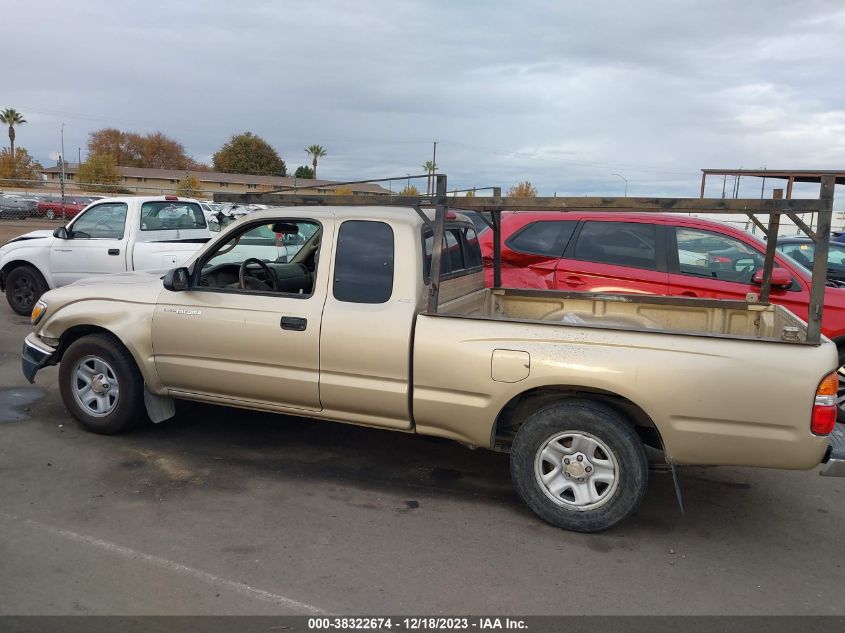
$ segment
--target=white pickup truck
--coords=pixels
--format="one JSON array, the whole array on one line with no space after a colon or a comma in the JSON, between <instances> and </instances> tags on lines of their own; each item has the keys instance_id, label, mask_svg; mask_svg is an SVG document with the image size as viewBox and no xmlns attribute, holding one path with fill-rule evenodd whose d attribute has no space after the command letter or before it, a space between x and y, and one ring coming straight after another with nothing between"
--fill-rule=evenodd
<instances>
[{"instance_id":1,"label":"white pickup truck","mask_svg":"<svg viewBox=\"0 0 845 633\"><path fill-rule=\"evenodd\" d=\"M144 270L167 270L184 262L211 237L205 216L197 200L172 196L105 198L92 203L65 226L50 230L38 230L17 237L0 247L0 291L4 292L13 311L21 315L29 315L40 296L48 290L69 284L82 278L94 275Z\"/></svg>"}]
</instances>

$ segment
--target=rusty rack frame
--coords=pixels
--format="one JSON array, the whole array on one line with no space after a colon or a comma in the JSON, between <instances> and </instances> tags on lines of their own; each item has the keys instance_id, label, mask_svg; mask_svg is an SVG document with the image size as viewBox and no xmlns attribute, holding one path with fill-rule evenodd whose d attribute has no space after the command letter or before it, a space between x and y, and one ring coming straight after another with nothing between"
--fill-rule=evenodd
<instances>
[{"instance_id":1,"label":"rusty rack frame","mask_svg":"<svg viewBox=\"0 0 845 633\"><path fill-rule=\"evenodd\" d=\"M575 197L544 197L524 198L502 197L500 188L494 187L491 197L451 197L447 195L447 175L436 174L434 195L401 196L397 195L375 196L284 193L289 190L236 194L214 193L214 201L244 204L257 203L281 206L329 205L336 206L403 206L413 208L433 230L434 236L427 312L434 313L438 311L442 246L448 209L477 212L494 232L493 253L494 287L501 286L501 211L583 211L660 213L665 212L723 214L746 214L765 235L767 242L759 302L768 305L781 215L790 218L815 244L806 343L818 345L821 340L821 331L835 181L835 175L822 175L819 199L746 199ZM332 183L336 186L430 177L424 175ZM797 214L817 213L818 222L814 231ZM433 223L423 211L422 207L435 207L435 215ZM768 225L764 224L757 216L768 216Z\"/></svg>"}]
</instances>

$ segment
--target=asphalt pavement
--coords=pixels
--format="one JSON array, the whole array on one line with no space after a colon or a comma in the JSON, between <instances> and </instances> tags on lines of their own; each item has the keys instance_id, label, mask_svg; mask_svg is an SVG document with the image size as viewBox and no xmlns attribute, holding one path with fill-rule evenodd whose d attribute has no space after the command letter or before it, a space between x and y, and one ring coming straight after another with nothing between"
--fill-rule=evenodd
<instances>
[{"instance_id":1,"label":"asphalt pavement","mask_svg":"<svg viewBox=\"0 0 845 633\"><path fill-rule=\"evenodd\" d=\"M509 481L507 456L413 435L181 402L175 419L114 438L82 432L63 408L56 385L57 368L43 370L31 387L20 374L19 352L29 320L13 315L4 302L0 310L0 614L322 614L845 614L842 536L845 514L845 481L819 477L818 473L726 468L687 468L680 472L686 513L680 514L669 474L653 471L647 496L637 515L612 531L596 535L571 534L545 524L522 505Z\"/></svg>"}]
</instances>

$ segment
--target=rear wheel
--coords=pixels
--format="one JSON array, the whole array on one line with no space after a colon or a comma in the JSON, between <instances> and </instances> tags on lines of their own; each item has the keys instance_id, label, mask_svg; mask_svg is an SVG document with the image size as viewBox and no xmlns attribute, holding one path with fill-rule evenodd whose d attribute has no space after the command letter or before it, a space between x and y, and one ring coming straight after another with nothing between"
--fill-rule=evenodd
<instances>
[{"instance_id":1,"label":"rear wheel","mask_svg":"<svg viewBox=\"0 0 845 633\"><path fill-rule=\"evenodd\" d=\"M8 303L14 312L23 316L29 316L35 303L48 288L46 283L40 273L31 266L22 265L15 268L8 273L6 280L6 295Z\"/></svg>"},{"instance_id":2,"label":"rear wheel","mask_svg":"<svg viewBox=\"0 0 845 633\"><path fill-rule=\"evenodd\" d=\"M518 430L511 451L511 472L514 483L523 501L542 518L558 527L581 532L595 532L607 529L623 520L636 510L644 495L648 480L647 460L643 444L632 426L613 409L592 401L573 399L551 404L530 415Z\"/></svg>"},{"instance_id":3,"label":"rear wheel","mask_svg":"<svg viewBox=\"0 0 845 633\"><path fill-rule=\"evenodd\" d=\"M86 430L101 434L117 434L127 431L144 419L145 409L143 398L143 379L130 353L114 339L107 335L97 334L83 337L71 344L62 357L59 372L60 392L66 408Z\"/></svg>"}]
</instances>

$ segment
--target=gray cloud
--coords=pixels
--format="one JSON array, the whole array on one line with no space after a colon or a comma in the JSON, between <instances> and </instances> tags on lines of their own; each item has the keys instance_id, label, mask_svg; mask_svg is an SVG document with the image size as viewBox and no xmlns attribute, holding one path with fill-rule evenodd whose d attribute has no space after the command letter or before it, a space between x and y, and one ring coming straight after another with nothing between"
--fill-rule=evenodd
<instances>
[{"instance_id":1,"label":"gray cloud","mask_svg":"<svg viewBox=\"0 0 845 633\"><path fill-rule=\"evenodd\" d=\"M45 162L58 146L60 122L64 121L68 156L84 145L89 131L107 125L147 131L159 129L180 139L194 156L205 161L233 133L251 129L275 145L291 168L306 162L303 146L317 142L329 148L320 175L338 179L415 173L430 156L432 138L438 138L438 163L455 187L507 185L528 178L545 194L618 193L622 185L614 171L629 179L629 193L696 195L700 167L842 168L845 163L845 89L837 77L845 61L845 12L840 1L806 0L799 5L785 1L710 2L669 1L566 3L325 1L316 3L246 2L117 2L82 0L76 3L13 3L3 11L8 25L0 44L5 58L0 105L19 108L30 122L19 131L19 142Z\"/></svg>"}]
</instances>

